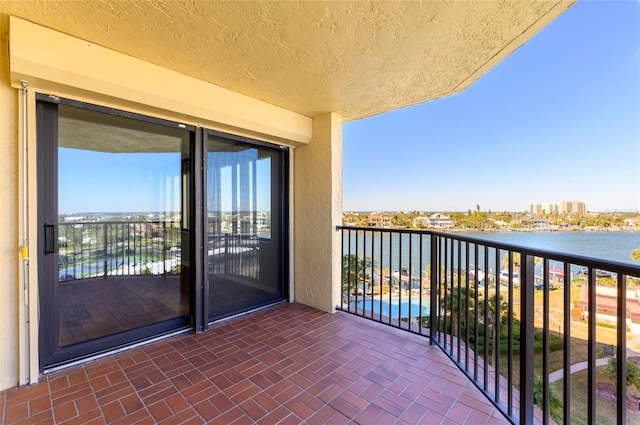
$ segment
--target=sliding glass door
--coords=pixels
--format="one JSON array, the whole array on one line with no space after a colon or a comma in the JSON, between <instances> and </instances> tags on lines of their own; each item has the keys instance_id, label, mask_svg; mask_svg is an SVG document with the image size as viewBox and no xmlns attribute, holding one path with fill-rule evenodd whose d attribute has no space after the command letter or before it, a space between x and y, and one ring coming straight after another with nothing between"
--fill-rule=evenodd
<instances>
[{"instance_id":1,"label":"sliding glass door","mask_svg":"<svg viewBox=\"0 0 640 425\"><path fill-rule=\"evenodd\" d=\"M286 270L285 266L287 233L286 218L286 150L240 138L234 138L209 131L206 138L206 158L207 216L206 220L207 238L208 317L210 321L235 313L241 312L284 299L285 295Z\"/></svg>"},{"instance_id":2,"label":"sliding glass door","mask_svg":"<svg viewBox=\"0 0 640 425\"><path fill-rule=\"evenodd\" d=\"M285 148L182 124L39 94L37 98L38 143L38 256L40 311L40 365L42 370L182 329L205 330L210 322L286 299L288 274L287 191L288 152Z\"/></svg>"},{"instance_id":3,"label":"sliding glass door","mask_svg":"<svg viewBox=\"0 0 640 425\"><path fill-rule=\"evenodd\" d=\"M177 329L192 326L192 282L190 264L190 183L190 154L195 132L175 123L146 120L142 117L69 101L61 102L56 98L41 97L38 104L39 164L39 244L40 298L41 302L40 341L41 367L45 368Z\"/></svg>"}]
</instances>

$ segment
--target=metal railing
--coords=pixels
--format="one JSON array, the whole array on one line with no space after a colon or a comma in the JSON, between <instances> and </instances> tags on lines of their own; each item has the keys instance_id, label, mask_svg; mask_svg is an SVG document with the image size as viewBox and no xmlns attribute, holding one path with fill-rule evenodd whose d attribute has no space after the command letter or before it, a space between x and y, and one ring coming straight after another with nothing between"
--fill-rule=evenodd
<instances>
[{"instance_id":1,"label":"metal railing","mask_svg":"<svg viewBox=\"0 0 640 425\"><path fill-rule=\"evenodd\" d=\"M183 236L180 222L168 221L104 221L78 222L58 224L58 266L59 282L85 279L99 277L180 274L183 263L182 252ZM258 262L259 237L249 234L209 233L207 254L209 271L216 274L239 275L249 278L257 279L259 267Z\"/></svg>"},{"instance_id":2,"label":"metal railing","mask_svg":"<svg viewBox=\"0 0 640 425\"><path fill-rule=\"evenodd\" d=\"M157 275L171 273L176 274L180 272L181 260L181 231L179 222L165 221L138 221L132 222L106 221L104 222L79 222L59 223L58 228L58 266L60 282L115 275Z\"/></svg>"},{"instance_id":3,"label":"metal railing","mask_svg":"<svg viewBox=\"0 0 640 425\"><path fill-rule=\"evenodd\" d=\"M627 409L627 368L636 366L616 359L627 359L627 338L640 334L640 267L631 265L499 243L443 232L362 228L338 226L342 236L342 297L341 310L428 337L432 345L438 346L497 408L514 424L551 423L599 423L607 413L598 412L596 389L609 388L613 392L615 407L609 414L609 423L627 424Z\"/></svg>"},{"instance_id":4,"label":"metal railing","mask_svg":"<svg viewBox=\"0 0 640 425\"><path fill-rule=\"evenodd\" d=\"M209 272L215 275L240 276L256 280L259 278L259 256L260 240L256 235L246 234L234 234L226 233L218 234L210 233L208 237L208 248L207 259Z\"/></svg>"}]
</instances>

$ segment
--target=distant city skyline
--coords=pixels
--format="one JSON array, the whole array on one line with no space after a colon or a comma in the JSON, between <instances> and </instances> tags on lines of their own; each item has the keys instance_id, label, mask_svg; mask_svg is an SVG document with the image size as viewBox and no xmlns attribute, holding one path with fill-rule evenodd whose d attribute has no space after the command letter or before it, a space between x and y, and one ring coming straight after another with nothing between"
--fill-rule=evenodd
<instances>
[{"instance_id":1,"label":"distant city skyline","mask_svg":"<svg viewBox=\"0 0 640 425\"><path fill-rule=\"evenodd\" d=\"M466 211L480 205L482 210L526 212L532 203L579 199L593 212L631 212L640 210L640 3L636 1L580 1L462 93L437 100L345 124L343 130L343 206L345 211Z\"/></svg>"}]
</instances>

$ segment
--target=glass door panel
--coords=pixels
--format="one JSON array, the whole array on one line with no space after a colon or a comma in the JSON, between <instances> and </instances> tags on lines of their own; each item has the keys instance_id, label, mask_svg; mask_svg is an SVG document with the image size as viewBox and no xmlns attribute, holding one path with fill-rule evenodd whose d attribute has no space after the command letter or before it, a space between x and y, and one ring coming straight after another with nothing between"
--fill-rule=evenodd
<instances>
[{"instance_id":1,"label":"glass door panel","mask_svg":"<svg viewBox=\"0 0 640 425\"><path fill-rule=\"evenodd\" d=\"M59 109L58 166L58 231L59 253L58 292L59 314L59 342L62 347L180 317L189 315L189 269L182 270L183 220L183 163L189 159L189 134L186 130L172 129L148 123L142 123L61 105Z\"/></svg>"},{"instance_id":2,"label":"glass door panel","mask_svg":"<svg viewBox=\"0 0 640 425\"><path fill-rule=\"evenodd\" d=\"M55 364L189 325L191 321L191 272L189 268L189 246L190 151L192 131L61 104L48 109L56 123L53 137L45 136L43 142L50 153L41 155L46 168L42 180L44 194L41 217L44 223L45 273L41 285L44 297L52 303L44 306L41 328L47 340L45 364Z\"/></svg>"},{"instance_id":3,"label":"glass door panel","mask_svg":"<svg viewBox=\"0 0 640 425\"><path fill-rule=\"evenodd\" d=\"M283 152L278 149L256 145L210 134L207 141L207 266L209 286L209 320L244 311L284 298L284 281L283 252L285 236L283 196L284 191Z\"/></svg>"}]
</instances>

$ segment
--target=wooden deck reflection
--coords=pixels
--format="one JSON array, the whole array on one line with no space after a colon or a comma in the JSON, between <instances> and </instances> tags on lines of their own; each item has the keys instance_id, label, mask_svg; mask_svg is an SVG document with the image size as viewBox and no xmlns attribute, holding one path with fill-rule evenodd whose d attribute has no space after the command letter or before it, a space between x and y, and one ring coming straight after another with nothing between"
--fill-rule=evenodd
<instances>
[{"instance_id":1,"label":"wooden deck reflection","mask_svg":"<svg viewBox=\"0 0 640 425\"><path fill-rule=\"evenodd\" d=\"M58 285L59 309L58 322L59 320L60 345L65 346L137 328L170 319L189 315L189 283L179 275L166 275L116 276L100 277L63 282Z\"/></svg>"}]
</instances>

